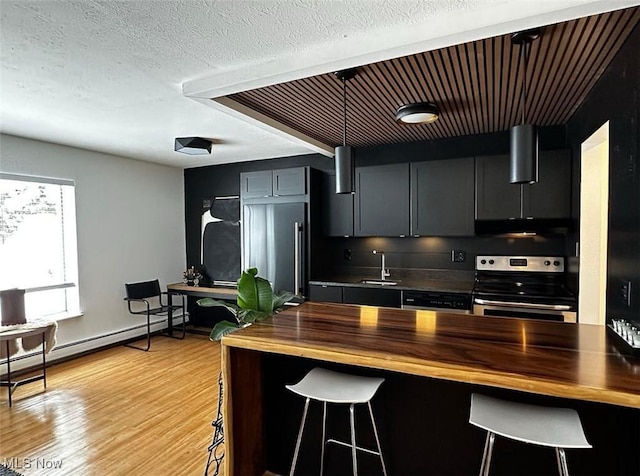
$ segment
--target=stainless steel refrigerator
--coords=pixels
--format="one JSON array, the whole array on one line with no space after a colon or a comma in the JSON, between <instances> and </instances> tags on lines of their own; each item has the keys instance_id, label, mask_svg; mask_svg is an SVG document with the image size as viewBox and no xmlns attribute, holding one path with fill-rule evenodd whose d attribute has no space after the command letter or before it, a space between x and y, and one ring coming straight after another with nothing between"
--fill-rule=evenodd
<instances>
[{"instance_id":1,"label":"stainless steel refrigerator","mask_svg":"<svg viewBox=\"0 0 640 476\"><path fill-rule=\"evenodd\" d=\"M243 206L242 226L242 265L243 269L254 267L258 268L258 276L268 279L276 292L283 291L288 291L298 294L304 293L304 282L306 235L306 203L274 203L270 204L255 204Z\"/></svg>"}]
</instances>

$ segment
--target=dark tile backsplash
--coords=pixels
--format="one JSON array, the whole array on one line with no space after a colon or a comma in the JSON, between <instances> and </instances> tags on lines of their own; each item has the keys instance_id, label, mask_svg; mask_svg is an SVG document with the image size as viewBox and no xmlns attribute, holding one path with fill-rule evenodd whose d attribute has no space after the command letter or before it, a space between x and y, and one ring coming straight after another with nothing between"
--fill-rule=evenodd
<instances>
[{"instance_id":1,"label":"dark tile backsplash","mask_svg":"<svg viewBox=\"0 0 640 476\"><path fill-rule=\"evenodd\" d=\"M326 238L327 267L324 272L340 274L349 273L357 274L363 269L380 269L381 257L372 253L373 249L385 251L386 267L397 270L443 270L472 272L475 267L475 256L480 255L542 255L565 256L565 236L548 236L537 236L516 237L494 236L451 238L430 237L412 238ZM452 262L451 256L452 250L460 250L465 252L465 262Z\"/></svg>"}]
</instances>

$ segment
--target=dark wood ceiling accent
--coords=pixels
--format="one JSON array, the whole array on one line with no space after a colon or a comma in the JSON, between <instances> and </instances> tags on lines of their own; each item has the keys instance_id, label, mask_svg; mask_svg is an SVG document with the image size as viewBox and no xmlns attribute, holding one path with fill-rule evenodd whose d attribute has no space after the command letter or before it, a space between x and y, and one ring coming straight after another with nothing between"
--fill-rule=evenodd
<instances>
[{"instance_id":1,"label":"dark wood ceiling accent","mask_svg":"<svg viewBox=\"0 0 640 476\"><path fill-rule=\"evenodd\" d=\"M389 143L423 140L502 131L521 122L522 63L519 64L519 48L511 45L511 35L504 35L359 67L357 76L347 83L348 144L358 147ZM526 122L542 126L565 124L582 102L640 19L640 8L635 7L543 27L542 36L531 44L527 78ZM275 120L331 146L343 144L342 82L331 73L234 94L230 98ZM424 125L400 125L395 122L395 110L403 104L428 100L436 102L441 110L440 118L435 123Z\"/></svg>"}]
</instances>

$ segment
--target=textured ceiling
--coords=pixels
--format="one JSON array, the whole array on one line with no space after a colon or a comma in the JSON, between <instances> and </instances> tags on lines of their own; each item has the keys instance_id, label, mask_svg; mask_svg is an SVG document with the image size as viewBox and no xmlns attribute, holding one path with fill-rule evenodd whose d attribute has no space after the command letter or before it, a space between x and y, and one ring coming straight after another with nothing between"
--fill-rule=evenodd
<instances>
[{"instance_id":1,"label":"textured ceiling","mask_svg":"<svg viewBox=\"0 0 640 476\"><path fill-rule=\"evenodd\" d=\"M60 0L0 0L0 132L182 167L231 162L306 153L311 150L306 144L245 120L242 116L202 105L191 98L205 97L208 90L230 94L340 69L491 36L526 27L583 16L637 3L632 0L398 0L394 1L270 0L244 1L173 0L152 1ZM212 156L192 157L173 152L174 137L199 136L216 139Z\"/></svg>"},{"instance_id":2,"label":"textured ceiling","mask_svg":"<svg viewBox=\"0 0 640 476\"><path fill-rule=\"evenodd\" d=\"M347 83L348 111L348 144L357 147L503 131L521 122L523 74L523 63L519 63L520 48L511 45L511 34L494 37L359 67L356 76ZM630 8L544 27L539 39L532 43L527 70L526 122L542 126L566 124L640 19L640 8ZM229 98L323 143L335 146L343 143L343 125L342 82L330 73L235 94ZM426 125L404 125L395 123L395 111L401 104L435 101L441 109L439 121Z\"/></svg>"}]
</instances>

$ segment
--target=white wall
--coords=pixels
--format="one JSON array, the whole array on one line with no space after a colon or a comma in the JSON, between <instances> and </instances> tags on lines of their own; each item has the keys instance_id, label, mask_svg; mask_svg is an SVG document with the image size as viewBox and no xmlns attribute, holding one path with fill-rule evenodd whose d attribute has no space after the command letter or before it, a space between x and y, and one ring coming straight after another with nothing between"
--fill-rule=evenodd
<instances>
[{"instance_id":1,"label":"white wall","mask_svg":"<svg viewBox=\"0 0 640 476\"><path fill-rule=\"evenodd\" d=\"M76 200L80 307L84 316L60 321L57 337L58 347L50 354L49 359L54 359L114 342L143 333L143 328L117 333L140 325L146 318L128 314L124 300L124 283L158 278L162 286L168 283L180 281L185 268L184 195L183 173L181 169L80 149L0 134L0 170L5 172L76 180Z\"/></svg>"},{"instance_id":2,"label":"white wall","mask_svg":"<svg viewBox=\"0 0 640 476\"><path fill-rule=\"evenodd\" d=\"M580 205L580 262L579 285L578 322L592 324L605 325L606 316L608 228L609 186L609 123L607 122L581 145L581 182Z\"/></svg>"}]
</instances>

